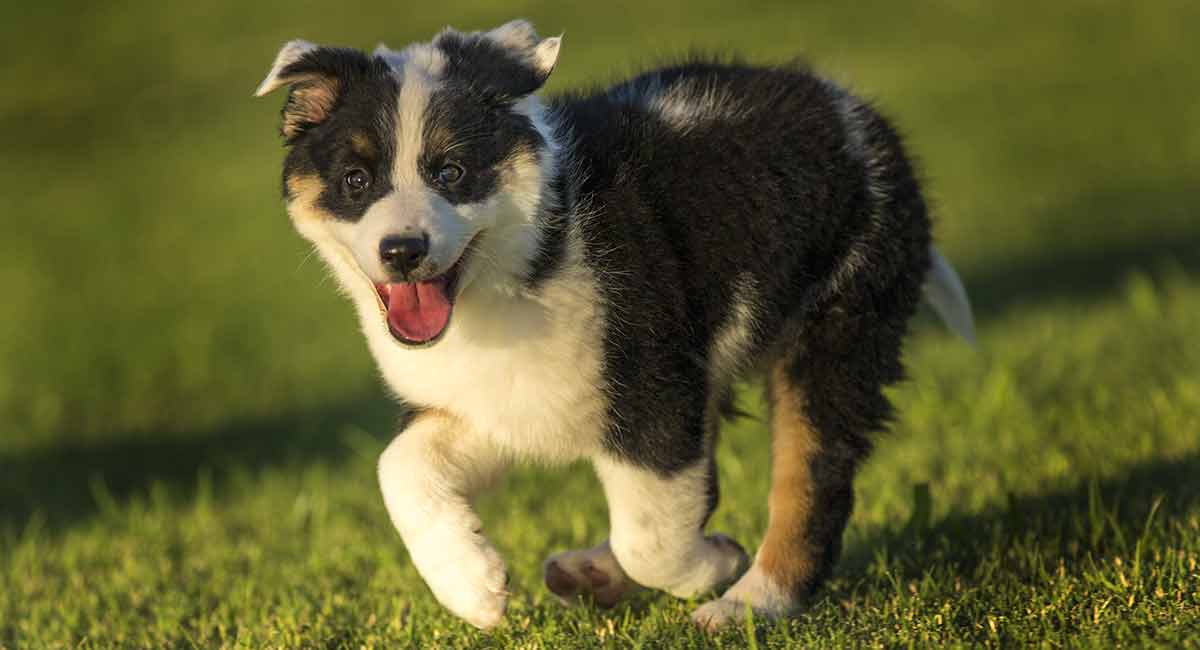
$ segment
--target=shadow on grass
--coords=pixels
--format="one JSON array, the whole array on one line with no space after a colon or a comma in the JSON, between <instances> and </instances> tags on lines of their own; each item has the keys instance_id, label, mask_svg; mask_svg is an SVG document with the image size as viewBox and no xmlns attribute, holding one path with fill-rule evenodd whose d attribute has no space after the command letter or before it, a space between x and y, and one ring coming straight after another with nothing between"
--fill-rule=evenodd
<instances>
[{"instance_id":1,"label":"shadow on grass","mask_svg":"<svg viewBox=\"0 0 1200 650\"><path fill-rule=\"evenodd\" d=\"M201 472L219 480L236 468L251 470L318 458L336 462L352 451L340 432L351 426L381 439L393 431L402 414L400 407L379 392L317 411L297 413L276 418L232 422L215 430L163 432L154 436L143 433L89 445L61 445L0 458L0 531L9 526L20 530L34 513L38 513L50 529L60 528L99 511L96 484L104 486L100 500L111 497L119 502L135 493L144 493L154 482L164 482L174 493L193 494Z\"/></svg>"},{"instance_id":2,"label":"shadow on grass","mask_svg":"<svg viewBox=\"0 0 1200 650\"><path fill-rule=\"evenodd\" d=\"M1180 187L1167 190L1130 187L1089 191L1068 202L1045 209L1032 220L1053 224L1052 240L1022 255L1006 258L1003 264L973 268L960 268L975 311L982 318L997 316L1019 305L1061 300L1088 301L1109 293L1135 271L1153 272L1168 262L1189 273L1200 273L1200 210L1194 201L1195 189ZM1118 233L1129 230L1131 221L1145 222L1146 226L1134 235L1122 237ZM1174 215L1164 220L1154 215ZM1178 217L1190 213L1189 220ZM1190 227L1180 227L1180 223L1190 223ZM1025 222L1018 219L1014 228Z\"/></svg>"},{"instance_id":3,"label":"shadow on grass","mask_svg":"<svg viewBox=\"0 0 1200 650\"><path fill-rule=\"evenodd\" d=\"M934 565L951 567L966 582L984 562L995 562L1005 550L1023 542L1041 549L1050 559L1061 559L1068 564L1087 555L1100 558L1133 553L1140 537L1149 528L1156 530L1194 515L1200 500L1200 452L1175 459L1146 461L1117 476L1101 480L1084 480L1072 488L1036 495L1010 496L1007 505L972 514L953 514L931 523L918 504L913 518L901 530L879 531L849 549L840 566L839 575L852 581L873 573L871 566L881 557L887 557L892 570L899 568L901 580L918 580ZM1007 567L1011 558L1002 558Z\"/></svg>"}]
</instances>

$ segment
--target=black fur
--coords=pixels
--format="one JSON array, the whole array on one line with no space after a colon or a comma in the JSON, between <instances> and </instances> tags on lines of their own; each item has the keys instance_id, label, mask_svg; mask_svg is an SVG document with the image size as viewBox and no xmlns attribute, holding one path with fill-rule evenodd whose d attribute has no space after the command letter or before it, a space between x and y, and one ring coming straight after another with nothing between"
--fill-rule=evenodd
<instances>
[{"instance_id":1,"label":"black fur","mask_svg":"<svg viewBox=\"0 0 1200 650\"><path fill-rule=\"evenodd\" d=\"M795 368L819 405L814 418L840 459L855 460L867 452L866 433L882 427L889 410L880 388L900 378L899 345L928 265L929 223L913 174L894 133L877 114L800 67L759 68L736 64L695 62L649 73L601 93L560 97L552 104L572 145L566 155L579 167L574 194L589 198L588 210L603 216L581 221L591 265L598 269L609 317L604 354L611 402L608 446L617 454L665 475L691 465L703 455L705 433L702 423L708 391L707 352L735 305L738 277L749 278L756 291L757 334L752 357L795 348L803 353ZM714 107L718 119L699 118L681 127L647 106L646 96L679 85L720 89L729 102ZM848 142L838 101L853 101L861 116L862 153ZM890 191L885 201L872 198L867 185L867 157L877 161ZM861 262L851 267L845 262L852 251Z\"/></svg>"},{"instance_id":2,"label":"black fur","mask_svg":"<svg viewBox=\"0 0 1200 650\"><path fill-rule=\"evenodd\" d=\"M398 82L383 59L368 57L360 51L340 48L319 48L285 69L281 76L306 75L323 75L338 80L337 100L328 118L318 123L309 123L288 142L290 148L283 168L284 196L289 199L288 178L318 175L324 188L318 200L318 206L342 220L357 221L374 202L391 192L391 170L395 154L395 98L399 88ZM363 191L356 191L344 183L345 173L360 168L371 176L371 184ZM351 141L356 133L370 141L372 153L365 156L355 151ZM289 99L284 108L284 114L293 109L293 98L298 88L289 89Z\"/></svg>"},{"instance_id":3,"label":"black fur","mask_svg":"<svg viewBox=\"0 0 1200 650\"><path fill-rule=\"evenodd\" d=\"M447 81L432 94L425 112L423 150L418 162L428 184L453 204L480 202L495 192L504 163L512 156L523 152L535 158L542 139L526 116L515 113L509 103L480 92L470 85L462 82ZM461 180L453 185L442 185L436 178L438 170L447 163L459 164L466 171Z\"/></svg>"},{"instance_id":4,"label":"black fur","mask_svg":"<svg viewBox=\"0 0 1200 650\"><path fill-rule=\"evenodd\" d=\"M549 71L538 70L522 57L521 53L505 47L493 40L478 33L464 33L448 31L438 36L433 43L445 56L447 61L445 76L449 81L467 85L475 92L499 99L513 99L527 95L539 89L547 80Z\"/></svg>"},{"instance_id":5,"label":"black fur","mask_svg":"<svg viewBox=\"0 0 1200 650\"><path fill-rule=\"evenodd\" d=\"M357 221L373 202L392 192L390 174L395 154L396 130L396 98L402 81L381 57L369 57L360 51L341 48L319 48L283 70L281 77L321 76L338 81L337 100L327 120L307 124L286 142L291 148L284 166L284 193L287 198L287 178L314 174L321 177L324 189L318 202L320 207L342 220ZM543 140L527 117L512 111L514 85L501 92L477 80L469 83L464 73L458 76L450 75L431 96L424 115L423 150L417 160L425 183L453 204L479 202L495 192L504 164L521 152L536 159ZM495 46L477 37L466 41L446 35L442 37L452 62L451 68L472 64L462 56L482 56ZM372 175L372 184L366 191L354 191L343 182L346 172L360 168ZM466 171L461 180L453 184L440 183L437 172L448 163L458 164ZM351 134L367 137L375 154L364 158L351 147ZM297 108L294 98L303 81L293 85L283 111L285 116ZM511 66L528 67L513 61Z\"/></svg>"},{"instance_id":6,"label":"black fur","mask_svg":"<svg viewBox=\"0 0 1200 650\"><path fill-rule=\"evenodd\" d=\"M542 198L539 246L535 256L531 261L525 284L529 289L536 289L546 280L553 276L561 267L566 250L567 237L569 224L569 213L566 206L571 205L573 198L568 192L568 184L567 177L563 170L559 170L550 181Z\"/></svg>"}]
</instances>

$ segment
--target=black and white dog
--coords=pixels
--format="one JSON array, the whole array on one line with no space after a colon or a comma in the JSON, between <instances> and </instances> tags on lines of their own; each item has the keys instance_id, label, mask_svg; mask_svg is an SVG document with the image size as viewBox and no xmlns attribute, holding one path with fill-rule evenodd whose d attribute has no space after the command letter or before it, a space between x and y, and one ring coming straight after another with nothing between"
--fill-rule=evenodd
<instances>
[{"instance_id":1,"label":"black and white dog","mask_svg":"<svg viewBox=\"0 0 1200 650\"><path fill-rule=\"evenodd\" d=\"M444 31L430 42L366 53L293 41L283 46L257 95L289 87L281 128L288 147L282 186L293 225L316 247L356 306L367 341L389 387L417 413L381 456L378 474L386 507L418 570L444 606L479 628L500 623L508 596L505 564L482 533L468 497L511 462L591 460L606 492L611 538L591 549L563 552L545 562L545 584L566 603L588 596L609 605L638 584L687 598L733 584L693 616L710 628L744 615L746 604L765 616L788 616L830 574L852 506L854 474L892 410L881 389L902 378L901 343L923 291L954 329L971 338L970 311L958 277L932 247L927 209L898 135L867 103L796 65L768 67L698 60L649 72L608 89L542 100L536 94L555 66L562 40L538 37L529 22L514 21L487 32ZM760 369L768 380L773 454L768 531L752 563L735 541L703 531L718 499L714 450L719 422L734 380Z\"/></svg>"}]
</instances>

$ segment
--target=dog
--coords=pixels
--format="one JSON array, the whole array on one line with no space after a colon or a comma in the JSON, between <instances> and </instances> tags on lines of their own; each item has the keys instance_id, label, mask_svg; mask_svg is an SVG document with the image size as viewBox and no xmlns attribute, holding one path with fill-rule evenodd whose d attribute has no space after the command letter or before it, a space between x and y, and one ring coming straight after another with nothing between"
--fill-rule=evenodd
<instances>
[{"instance_id":1,"label":"dog","mask_svg":"<svg viewBox=\"0 0 1200 650\"><path fill-rule=\"evenodd\" d=\"M696 623L713 629L746 616L784 617L796 613L832 571L852 507L854 474L894 410L881 389L902 379L901 342L923 295L959 334L974 339L970 308L956 272L932 246L930 219L911 163L894 128L868 103L800 65L752 66L732 60L694 59L641 74L607 89L538 97L560 55L562 37L540 38L528 21L517 20L485 32L444 31L429 42L365 52L292 41L283 46L255 95L289 88L282 114L283 194L292 223L323 258L356 309L367 343L389 388L415 413L381 455L377 472L385 506L423 579L444 607L480 629L502 622L508 595L506 565L485 536L468 499L514 461L591 462L603 486L610 513L610 538L589 549L562 552L545 561L544 582L563 602L611 605L639 585L690 598L729 587L693 612ZM704 530L719 498L714 454L717 433L734 381L760 371L766 377L772 450L768 530L752 561L735 541Z\"/></svg>"}]
</instances>

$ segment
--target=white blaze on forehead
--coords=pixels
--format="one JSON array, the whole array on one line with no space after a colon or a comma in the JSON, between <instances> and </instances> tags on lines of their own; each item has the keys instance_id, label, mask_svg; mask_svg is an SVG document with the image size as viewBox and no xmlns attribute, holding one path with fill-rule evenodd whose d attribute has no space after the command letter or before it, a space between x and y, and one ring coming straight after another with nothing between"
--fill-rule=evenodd
<instances>
[{"instance_id":1,"label":"white blaze on forehead","mask_svg":"<svg viewBox=\"0 0 1200 650\"><path fill-rule=\"evenodd\" d=\"M423 147L425 114L432 94L438 82L446 61L441 51L428 44L415 44L399 52L390 52L384 56L399 74L401 84L397 102L397 118L396 122L397 144L393 173L393 184L398 188L421 183L418 167L418 160Z\"/></svg>"},{"instance_id":2,"label":"white blaze on forehead","mask_svg":"<svg viewBox=\"0 0 1200 650\"><path fill-rule=\"evenodd\" d=\"M382 58L394 69L398 72L402 72L405 66L411 64L426 71L430 76L437 77L441 75L446 65L446 58L441 50L428 43L413 43L400 50L392 50L386 45L380 42L372 54Z\"/></svg>"}]
</instances>

